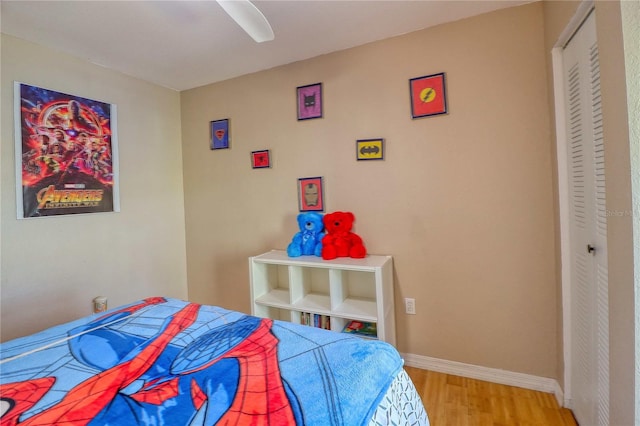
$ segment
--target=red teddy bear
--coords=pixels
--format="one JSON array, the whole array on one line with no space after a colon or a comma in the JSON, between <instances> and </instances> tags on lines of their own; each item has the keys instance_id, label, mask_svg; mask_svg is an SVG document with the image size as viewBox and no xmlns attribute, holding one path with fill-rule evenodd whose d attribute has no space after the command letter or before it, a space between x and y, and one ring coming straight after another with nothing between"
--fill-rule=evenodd
<instances>
[{"instance_id":1,"label":"red teddy bear","mask_svg":"<svg viewBox=\"0 0 640 426\"><path fill-rule=\"evenodd\" d=\"M322 258L326 260L334 259L340 257L364 258L366 255L366 249L360 237L351 231L353 223L356 220L352 212L335 212L324 215L323 220L326 234L322 240Z\"/></svg>"}]
</instances>

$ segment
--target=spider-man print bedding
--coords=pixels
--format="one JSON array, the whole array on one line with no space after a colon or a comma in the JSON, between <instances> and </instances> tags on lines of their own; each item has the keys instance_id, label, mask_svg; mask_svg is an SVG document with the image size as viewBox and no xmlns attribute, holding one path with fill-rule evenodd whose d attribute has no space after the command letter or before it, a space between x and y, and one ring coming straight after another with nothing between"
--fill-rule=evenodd
<instances>
[{"instance_id":1,"label":"spider-man print bedding","mask_svg":"<svg viewBox=\"0 0 640 426\"><path fill-rule=\"evenodd\" d=\"M26 425L339 425L428 424L426 414L413 385L402 369L402 359L392 346L384 343L279 321L255 317L214 306L195 304L175 299L158 297L151 298L84 318L0 345L0 422L2 426Z\"/></svg>"}]
</instances>

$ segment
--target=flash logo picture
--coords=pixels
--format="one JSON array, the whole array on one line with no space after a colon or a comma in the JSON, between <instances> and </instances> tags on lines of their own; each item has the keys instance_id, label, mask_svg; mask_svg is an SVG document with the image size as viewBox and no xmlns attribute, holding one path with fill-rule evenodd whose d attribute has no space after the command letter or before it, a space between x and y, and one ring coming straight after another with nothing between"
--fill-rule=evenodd
<instances>
[{"instance_id":1,"label":"flash logo picture","mask_svg":"<svg viewBox=\"0 0 640 426\"><path fill-rule=\"evenodd\" d=\"M410 80L412 118L418 118L427 116L438 115L447 113L445 86L445 77L444 73L415 78Z\"/></svg>"}]
</instances>

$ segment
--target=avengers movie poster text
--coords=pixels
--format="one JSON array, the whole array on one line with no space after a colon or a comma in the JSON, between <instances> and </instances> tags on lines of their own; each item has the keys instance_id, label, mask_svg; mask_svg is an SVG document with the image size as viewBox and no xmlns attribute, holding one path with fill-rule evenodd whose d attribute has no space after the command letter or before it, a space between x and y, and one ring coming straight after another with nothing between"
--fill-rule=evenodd
<instances>
[{"instance_id":1,"label":"avengers movie poster text","mask_svg":"<svg viewBox=\"0 0 640 426\"><path fill-rule=\"evenodd\" d=\"M15 87L17 204L18 218L22 218L119 211L116 126L116 109L114 105L16 82Z\"/></svg>"}]
</instances>

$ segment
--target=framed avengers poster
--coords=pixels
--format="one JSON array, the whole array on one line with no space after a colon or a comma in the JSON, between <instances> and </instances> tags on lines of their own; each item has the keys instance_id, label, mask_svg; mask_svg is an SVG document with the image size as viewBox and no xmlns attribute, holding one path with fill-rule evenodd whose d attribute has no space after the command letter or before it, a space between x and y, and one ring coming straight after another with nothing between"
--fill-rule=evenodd
<instances>
[{"instance_id":1,"label":"framed avengers poster","mask_svg":"<svg viewBox=\"0 0 640 426\"><path fill-rule=\"evenodd\" d=\"M28 218L119 211L118 172L118 157L116 133L116 105L26 84L15 81L14 86L15 123L17 215L19 219Z\"/></svg>"}]
</instances>

